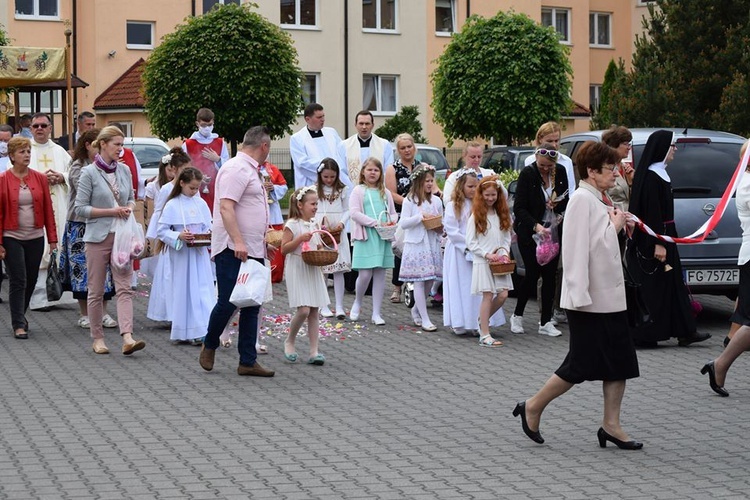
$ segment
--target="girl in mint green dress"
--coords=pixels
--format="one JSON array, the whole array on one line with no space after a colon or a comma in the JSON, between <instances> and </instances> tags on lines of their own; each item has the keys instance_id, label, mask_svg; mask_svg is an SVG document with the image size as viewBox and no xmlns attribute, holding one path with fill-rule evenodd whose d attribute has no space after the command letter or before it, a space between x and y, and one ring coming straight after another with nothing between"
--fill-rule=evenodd
<instances>
[{"instance_id":1,"label":"girl in mint green dress","mask_svg":"<svg viewBox=\"0 0 750 500\"><path fill-rule=\"evenodd\" d=\"M351 230L353 245L352 268L359 271L356 286L356 297L350 313L350 319L357 322L361 309L361 303L370 282L372 280L372 291L373 307L372 322L377 325L386 324L381 315L381 307L385 289L385 270L394 267L394 258L390 241L382 240L375 228L379 220L383 224L388 218L384 212L388 213L391 221L395 223L398 217L391 194L385 187L382 165L376 158L370 158L364 163L360 173L359 184L354 189L350 197Z\"/></svg>"}]
</instances>

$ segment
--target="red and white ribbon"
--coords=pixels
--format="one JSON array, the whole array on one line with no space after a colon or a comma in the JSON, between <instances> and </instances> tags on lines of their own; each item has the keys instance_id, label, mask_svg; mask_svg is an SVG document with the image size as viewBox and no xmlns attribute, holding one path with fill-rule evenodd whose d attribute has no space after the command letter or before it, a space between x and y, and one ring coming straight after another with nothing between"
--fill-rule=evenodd
<instances>
[{"instance_id":1,"label":"red and white ribbon","mask_svg":"<svg viewBox=\"0 0 750 500\"><path fill-rule=\"evenodd\" d=\"M677 243L690 244L702 242L716 226L724 215L728 204L738 187L745 173L750 157L750 147L748 147L745 152L732 176L731 180L722 196L716 209L710 218L699 228L691 234L685 237L673 237L658 234L634 215L629 213L626 217L635 223L636 227L642 231L660 240L672 243Z\"/></svg>"}]
</instances>

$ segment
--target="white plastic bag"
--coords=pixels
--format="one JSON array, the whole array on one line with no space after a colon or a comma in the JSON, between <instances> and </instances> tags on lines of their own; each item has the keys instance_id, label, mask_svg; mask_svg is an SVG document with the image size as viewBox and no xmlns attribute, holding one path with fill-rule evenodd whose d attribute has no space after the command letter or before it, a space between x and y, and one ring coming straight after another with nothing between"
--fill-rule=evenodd
<instances>
[{"instance_id":1,"label":"white plastic bag","mask_svg":"<svg viewBox=\"0 0 750 500\"><path fill-rule=\"evenodd\" d=\"M240 308L259 306L265 302L268 295L268 289L271 285L271 273L269 268L253 259L249 259L241 264L235 285L230 298L230 302L237 307Z\"/></svg>"},{"instance_id":2,"label":"white plastic bag","mask_svg":"<svg viewBox=\"0 0 750 500\"><path fill-rule=\"evenodd\" d=\"M115 233L113 246L111 254L111 265L118 269L126 269L131 266L132 260L141 256L145 248L145 237L141 225L137 223L132 212L127 219L116 218L114 224Z\"/></svg>"}]
</instances>

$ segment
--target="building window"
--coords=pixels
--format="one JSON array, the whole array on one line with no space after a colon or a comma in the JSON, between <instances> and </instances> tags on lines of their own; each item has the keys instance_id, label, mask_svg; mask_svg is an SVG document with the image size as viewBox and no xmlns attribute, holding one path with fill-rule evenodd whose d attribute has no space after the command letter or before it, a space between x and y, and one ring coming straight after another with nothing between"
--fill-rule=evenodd
<instances>
[{"instance_id":1,"label":"building window","mask_svg":"<svg viewBox=\"0 0 750 500\"><path fill-rule=\"evenodd\" d=\"M590 110L594 115L599 110L600 100L602 85L592 84L590 87L590 98L589 102Z\"/></svg>"},{"instance_id":2,"label":"building window","mask_svg":"<svg viewBox=\"0 0 750 500\"><path fill-rule=\"evenodd\" d=\"M19 102L19 113L34 113L38 110L47 113L62 113L61 104L62 91L58 90L52 91L42 91L40 95L39 104L37 102L35 93L29 92L18 92ZM50 105L52 102L52 109L50 109Z\"/></svg>"},{"instance_id":3,"label":"building window","mask_svg":"<svg viewBox=\"0 0 750 500\"><path fill-rule=\"evenodd\" d=\"M309 104L318 102L319 74L313 73L306 73L301 82L301 86L303 103L305 106Z\"/></svg>"},{"instance_id":4,"label":"building window","mask_svg":"<svg viewBox=\"0 0 750 500\"><path fill-rule=\"evenodd\" d=\"M280 0L280 24L289 27L313 27L317 26L317 4L316 0Z\"/></svg>"},{"instance_id":5,"label":"building window","mask_svg":"<svg viewBox=\"0 0 750 500\"><path fill-rule=\"evenodd\" d=\"M595 46L600 46L611 47L611 14L607 13L590 13L589 18L589 25L590 45Z\"/></svg>"},{"instance_id":6,"label":"building window","mask_svg":"<svg viewBox=\"0 0 750 500\"><path fill-rule=\"evenodd\" d=\"M389 114L395 114L397 107L397 76L364 75L363 80L363 109L369 110L374 113Z\"/></svg>"},{"instance_id":7,"label":"building window","mask_svg":"<svg viewBox=\"0 0 750 500\"><path fill-rule=\"evenodd\" d=\"M215 5L222 5L231 4L240 5L240 0L203 0L203 13L205 14L209 12Z\"/></svg>"},{"instance_id":8,"label":"building window","mask_svg":"<svg viewBox=\"0 0 750 500\"><path fill-rule=\"evenodd\" d=\"M34 19L59 20L59 0L15 0L15 17L18 19Z\"/></svg>"},{"instance_id":9,"label":"building window","mask_svg":"<svg viewBox=\"0 0 750 500\"><path fill-rule=\"evenodd\" d=\"M570 9L552 8L543 7L541 15L541 24L544 26L554 27L558 34L561 42L570 43Z\"/></svg>"},{"instance_id":10,"label":"building window","mask_svg":"<svg viewBox=\"0 0 750 500\"><path fill-rule=\"evenodd\" d=\"M154 48L154 22L145 22L127 21L126 38L126 47L129 49L136 49L149 50Z\"/></svg>"},{"instance_id":11,"label":"building window","mask_svg":"<svg viewBox=\"0 0 750 500\"><path fill-rule=\"evenodd\" d=\"M437 33L454 33L456 22L455 17L456 10L455 7L455 0L436 0L436 9L435 13L436 19L436 27L435 29Z\"/></svg>"},{"instance_id":12,"label":"building window","mask_svg":"<svg viewBox=\"0 0 750 500\"><path fill-rule=\"evenodd\" d=\"M382 31L394 31L397 29L396 20L396 0L363 0L362 4L363 14L363 28L367 30Z\"/></svg>"},{"instance_id":13,"label":"building window","mask_svg":"<svg viewBox=\"0 0 750 500\"><path fill-rule=\"evenodd\" d=\"M133 137L133 121L109 121L106 125L115 125L119 126L120 130L125 134L125 137Z\"/></svg>"}]
</instances>

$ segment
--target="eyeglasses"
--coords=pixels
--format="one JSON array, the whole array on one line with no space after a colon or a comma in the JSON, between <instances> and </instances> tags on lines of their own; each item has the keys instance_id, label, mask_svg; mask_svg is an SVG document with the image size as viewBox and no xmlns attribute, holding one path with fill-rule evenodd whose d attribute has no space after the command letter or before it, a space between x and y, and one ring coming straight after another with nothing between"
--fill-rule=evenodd
<instances>
[{"instance_id":1,"label":"eyeglasses","mask_svg":"<svg viewBox=\"0 0 750 500\"><path fill-rule=\"evenodd\" d=\"M49 126L49 124L44 124L36 123L38 124L33 124L32 123L31 128L35 129L40 128L48 128Z\"/></svg>"},{"instance_id":2,"label":"eyeglasses","mask_svg":"<svg viewBox=\"0 0 750 500\"><path fill-rule=\"evenodd\" d=\"M552 159L557 159L559 155L559 152L555 150L547 149L536 149L535 151L535 155L547 156L548 157Z\"/></svg>"},{"instance_id":3,"label":"eyeglasses","mask_svg":"<svg viewBox=\"0 0 750 500\"><path fill-rule=\"evenodd\" d=\"M603 164L602 169L610 170L608 171L613 172L617 169L616 165L604 165Z\"/></svg>"}]
</instances>

